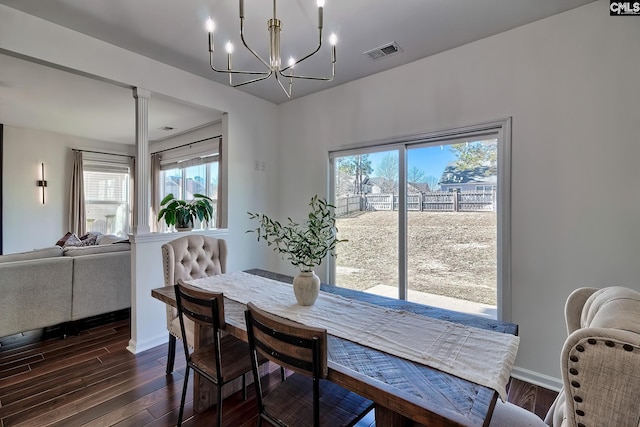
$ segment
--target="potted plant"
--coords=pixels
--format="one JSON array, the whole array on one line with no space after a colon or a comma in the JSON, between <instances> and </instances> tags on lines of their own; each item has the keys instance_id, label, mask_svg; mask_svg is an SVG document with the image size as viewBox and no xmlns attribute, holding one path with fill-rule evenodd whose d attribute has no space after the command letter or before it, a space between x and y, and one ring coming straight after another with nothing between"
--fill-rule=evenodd
<instances>
[{"instance_id":1,"label":"potted plant","mask_svg":"<svg viewBox=\"0 0 640 427\"><path fill-rule=\"evenodd\" d=\"M283 255L283 259L287 259L295 266L299 268L300 272L294 279L294 293L299 305L313 305L319 292L320 281L313 269L319 265L327 255L336 256L335 248L338 243L346 241L338 239L335 223L334 206L327 203L326 199L316 196L312 196L310 204L311 210L303 226L289 218L285 226L263 214L247 212L251 220L256 219L259 223L258 228L246 231L256 233L258 241L263 240L277 252Z\"/></svg>"},{"instance_id":2,"label":"potted plant","mask_svg":"<svg viewBox=\"0 0 640 427\"><path fill-rule=\"evenodd\" d=\"M187 231L192 229L196 218L207 223L213 218L213 210L212 199L207 196L198 193L194 194L192 200L187 201L176 199L171 192L159 203L162 207L158 214L157 219L159 222L163 217L168 227L174 224L177 231Z\"/></svg>"}]
</instances>

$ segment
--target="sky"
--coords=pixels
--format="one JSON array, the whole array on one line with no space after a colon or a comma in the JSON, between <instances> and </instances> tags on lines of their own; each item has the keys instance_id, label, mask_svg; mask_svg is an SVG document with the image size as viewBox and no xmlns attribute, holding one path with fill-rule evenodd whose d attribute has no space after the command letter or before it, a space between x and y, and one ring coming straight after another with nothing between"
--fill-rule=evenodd
<instances>
[{"instance_id":1,"label":"sky","mask_svg":"<svg viewBox=\"0 0 640 427\"><path fill-rule=\"evenodd\" d=\"M430 146L432 147L411 148L408 152L408 170L410 170L415 166L425 172L425 176L432 176L439 179L447 164L452 161L455 161L456 157L448 146ZM376 169L378 165L385 156L391 152L388 151L378 153L373 153L369 154L369 158L375 171L371 174L373 178L378 175Z\"/></svg>"}]
</instances>

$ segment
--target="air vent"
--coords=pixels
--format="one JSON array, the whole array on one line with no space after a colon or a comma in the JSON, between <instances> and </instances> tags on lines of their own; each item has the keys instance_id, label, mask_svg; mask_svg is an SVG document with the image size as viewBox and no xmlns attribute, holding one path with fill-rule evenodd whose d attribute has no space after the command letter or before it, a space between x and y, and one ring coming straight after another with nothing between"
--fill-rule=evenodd
<instances>
[{"instance_id":1,"label":"air vent","mask_svg":"<svg viewBox=\"0 0 640 427\"><path fill-rule=\"evenodd\" d=\"M382 58L387 57L399 53L403 51L396 42L392 42L383 46L364 52L365 56L366 55L372 60L376 61Z\"/></svg>"}]
</instances>

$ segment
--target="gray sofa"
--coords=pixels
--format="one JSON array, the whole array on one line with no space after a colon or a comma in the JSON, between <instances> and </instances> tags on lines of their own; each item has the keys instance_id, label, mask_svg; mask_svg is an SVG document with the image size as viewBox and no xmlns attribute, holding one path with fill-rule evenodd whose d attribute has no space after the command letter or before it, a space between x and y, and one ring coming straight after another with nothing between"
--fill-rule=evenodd
<instances>
[{"instance_id":1,"label":"gray sofa","mask_svg":"<svg viewBox=\"0 0 640 427\"><path fill-rule=\"evenodd\" d=\"M0 337L6 336L34 329L43 328L131 307L131 271L130 246L128 242L93 246L61 248L57 246L21 253L0 256Z\"/></svg>"}]
</instances>

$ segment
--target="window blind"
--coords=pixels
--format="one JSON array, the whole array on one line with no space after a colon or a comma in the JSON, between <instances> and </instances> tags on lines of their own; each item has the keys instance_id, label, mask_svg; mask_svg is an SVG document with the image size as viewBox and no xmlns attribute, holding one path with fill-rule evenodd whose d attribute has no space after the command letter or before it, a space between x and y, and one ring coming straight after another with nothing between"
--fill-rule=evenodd
<instances>
[{"instance_id":1,"label":"window blind","mask_svg":"<svg viewBox=\"0 0 640 427\"><path fill-rule=\"evenodd\" d=\"M165 170L189 167L215 162L219 161L219 157L221 138L217 137L211 139L190 144L161 152L160 169Z\"/></svg>"}]
</instances>

